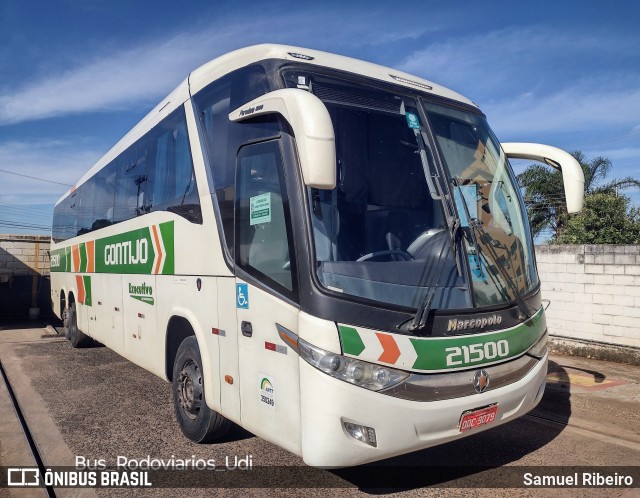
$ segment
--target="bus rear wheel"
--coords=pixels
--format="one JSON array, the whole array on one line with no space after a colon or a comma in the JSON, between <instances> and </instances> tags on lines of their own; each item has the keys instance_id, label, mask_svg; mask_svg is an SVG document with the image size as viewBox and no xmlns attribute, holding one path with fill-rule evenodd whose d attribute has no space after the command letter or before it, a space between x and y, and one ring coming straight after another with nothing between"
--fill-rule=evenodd
<instances>
[{"instance_id":1,"label":"bus rear wheel","mask_svg":"<svg viewBox=\"0 0 640 498\"><path fill-rule=\"evenodd\" d=\"M89 346L91 343L91 338L78 329L77 322L76 303L72 303L67 311L65 332L65 336L67 336L71 344L75 348L81 348Z\"/></svg>"},{"instance_id":2,"label":"bus rear wheel","mask_svg":"<svg viewBox=\"0 0 640 498\"><path fill-rule=\"evenodd\" d=\"M184 435L190 440L196 443L210 443L223 437L229 430L231 423L220 414L210 409L206 404L204 390L204 381L202 365L198 344L194 335L184 339L178 350L174 364L172 385L174 408L177 421Z\"/></svg>"}]
</instances>

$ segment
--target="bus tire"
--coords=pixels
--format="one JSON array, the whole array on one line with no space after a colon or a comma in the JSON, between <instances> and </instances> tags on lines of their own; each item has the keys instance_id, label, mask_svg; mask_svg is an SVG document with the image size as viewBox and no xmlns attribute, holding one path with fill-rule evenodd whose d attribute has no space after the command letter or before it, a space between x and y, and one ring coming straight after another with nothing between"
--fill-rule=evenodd
<instances>
[{"instance_id":1,"label":"bus tire","mask_svg":"<svg viewBox=\"0 0 640 498\"><path fill-rule=\"evenodd\" d=\"M184 435L194 443L210 443L218 440L227 433L231 425L230 421L218 413L210 409L205 402L203 371L199 347L195 336L191 336L184 339L178 349L173 369L172 385L174 408L176 419Z\"/></svg>"},{"instance_id":2,"label":"bus tire","mask_svg":"<svg viewBox=\"0 0 640 498\"><path fill-rule=\"evenodd\" d=\"M70 310L67 306L63 311L63 318L64 336L66 339L70 339L69 315Z\"/></svg>"},{"instance_id":3,"label":"bus tire","mask_svg":"<svg viewBox=\"0 0 640 498\"><path fill-rule=\"evenodd\" d=\"M67 314L67 326L69 338L71 345L75 348L81 348L89 346L91 343L91 338L82 332L77 325L76 303L72 303L68 309Z\"/></svg>"}]
</instances>

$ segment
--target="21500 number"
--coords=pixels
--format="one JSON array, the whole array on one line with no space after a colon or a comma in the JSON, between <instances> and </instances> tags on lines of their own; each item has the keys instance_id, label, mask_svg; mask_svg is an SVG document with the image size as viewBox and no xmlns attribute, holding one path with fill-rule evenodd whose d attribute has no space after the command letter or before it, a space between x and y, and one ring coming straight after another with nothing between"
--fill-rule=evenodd
<instances>
[{"instance_id":1,"label":"21500 number","mask_svg":"<svg viewBox=\"0 0 640 498\"><path fill-rule=\"evenodd\" d=\"M480 362L484 360L490 360L505 357L509 355L509 343L505 340L500 340L496 342L489 342L478 344L474 344L467 346L445 348L445 352L448 353L446 357L446 362L447 366L453 366Z\"/></svg>"}]
</instances>

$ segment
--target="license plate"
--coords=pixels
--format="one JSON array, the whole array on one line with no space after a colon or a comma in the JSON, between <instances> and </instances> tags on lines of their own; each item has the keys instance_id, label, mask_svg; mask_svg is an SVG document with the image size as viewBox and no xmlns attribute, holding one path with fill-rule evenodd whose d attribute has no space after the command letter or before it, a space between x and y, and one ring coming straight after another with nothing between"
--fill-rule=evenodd
<instances>
[{"instance_id":1,"label":"license plate","mask_svg":"<svg viewBox=\"0 0 640 498\"><path fill-rule=\"evenodd\" d=\"M462 432L476 428L483 425L489 424L496 420L499 405L495 404L479 408L474 409L462 413L459 425L460 432Z\"/></svg>"}]
</instances>

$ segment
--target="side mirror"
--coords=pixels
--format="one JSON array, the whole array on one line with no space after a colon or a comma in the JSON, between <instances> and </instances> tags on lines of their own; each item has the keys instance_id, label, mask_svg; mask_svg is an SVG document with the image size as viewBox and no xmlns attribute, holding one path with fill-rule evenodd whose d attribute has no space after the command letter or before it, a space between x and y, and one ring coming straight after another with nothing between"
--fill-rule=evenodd
<instances>
[{"instance_id":1,"label":"side mirror","mask_svg":"<svg viewBox=\"0 0 640 498\"><path fill-rule=\"evenodd\" d=\"M534 160L545 163L554 168L562 172L567 208L568 213L577 213L581 211L584 203L584 176L582 168L575 158L566 152L558 148L546 145L531 143L501 143L502 147L507 157L517 159L525 159Z\"/></svg>"},{"instance_id":2,"label":"side mirror","mask_svg":"<svg viewBox=\"0 0 640 498\"><path fill-rule=\"evenodd\" d=\"M245 104L229 114L229 120L239 122L263 115L276 113L281 115L289 123L295 136L304 183L309 187L330 190L336 187L336 158L334 129L327 109L320 99L306 91L298 89L281 89L263 95Z\"/></svg>"}]
</instances>

